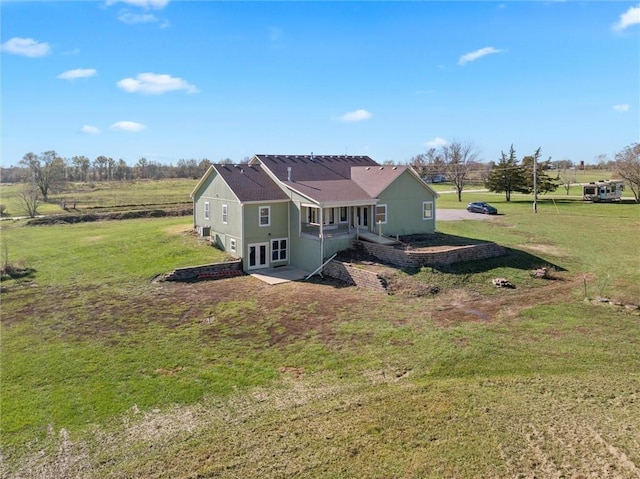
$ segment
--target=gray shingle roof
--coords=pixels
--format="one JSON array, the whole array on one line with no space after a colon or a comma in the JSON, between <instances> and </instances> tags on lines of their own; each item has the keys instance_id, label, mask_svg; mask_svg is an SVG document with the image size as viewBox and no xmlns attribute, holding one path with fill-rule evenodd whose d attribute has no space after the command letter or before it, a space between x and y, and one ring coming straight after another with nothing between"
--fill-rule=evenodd
<instances>
[{"instance_id":1,"label":"gray shingle roof","mask_svg":"<svg viewBox=\"0 0 640 479\"><path fill-rule=\"evenodd\" d=\"M295 182L351 179L351 166L380 166L368 156L330 155L273 155L257 154L256 157L281 181L288 181L288 168L291 167L291 174Z\"/></svg>"},{"instance_id":2,"label":"gray shingle roof","mask_svg":"<svg viewBox=\"0 0 640 479\"><path fill-rule=\"evenodd\" d=\"M282 182L283 184L313 200L322 203L355 202L372 203L372 196L370 195L351 180L343 179L341 180L309 181Z\"/></svg>"},{"instance_id":3,"label":"gray shingle roof","mask_svg":"<svg viewBox=\"0 0 640 479\"><path fill-rule=\"evenodd\" d=\"M239 165L217 164L213 167L229 186L241 202L260 201L270 201L285 200L289 198L285 192L273 181L260 165Z\"/></svg>"},{"instance_id":4,"label":"gray shingle roof","mask_svg":"<svg viewBox=\"0 0 640 479\"><path fill-rule=\"evenodd\" d=\"M378 166L376 167L357 167L352 169L351 173L353 181L369 194L373 197L377 197L382 191L408 168L407 166Z\"/></svg>"}]
</instances>

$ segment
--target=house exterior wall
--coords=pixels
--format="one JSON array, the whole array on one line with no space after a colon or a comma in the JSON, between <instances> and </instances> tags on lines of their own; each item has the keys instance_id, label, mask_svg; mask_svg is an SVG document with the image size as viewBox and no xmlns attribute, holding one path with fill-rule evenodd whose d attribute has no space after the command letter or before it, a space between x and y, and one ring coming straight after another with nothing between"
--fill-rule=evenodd
<instances>
[{"instance_id":1,"label":"house exterior wall","mask_svg":"<svg viewBox=\"0 0 640 479\"><path fill-rule=\"evenodd\" d=\"M239 257L242 250L242 206L224 181L216 174L212 174L201 187L194 202L194 227L209 227L212 242L220 249ZM236 253L230 250L232 238L236 240ZM205 205L208 201L209 205L209 219L205 218ZM223 204L227 209L226 224L223 217Z\"/></svg>"},{"instance_id":2,"label":"house exterior wall","mask_svg":"<svg viewBox=\"0 0 640 479\"><path fill-rule=\"evenodd\" d=\"M292 247L289 235L289 206L288 202L266 202L262 203L252 203L244 205L244 215L243 219L244 225L243 245L240 250L243 258L243 266L245 270L249 268L248 257L248 249L249 245L262 243L269 243L268 254L267 267L270 267L289 264L292 252ZM287 248L287 256L285 260L280 259L273 261L272 256L272 240L286 240ZM269 207L269 225L260 225L260 212L263 207Z\"/></svg>"},{"instance_id":3,"label":"house exterior wall","mask_svg":"<svg viewBox=\"0 0 640 479\"><path fill-rule=\"evenodd\" d=\"M291 192L292 199L290 207L290 214L291 264L307 271L312 272L318 268L330 257L335 253L347 249L351 246L353 240L353 236L344 235L330 238L328 234L323 240L318 236L314 236L301 233L300 229L301 219L303 222L307 220L301 217L303 209L302 204L310 204L310 201L294 192Z\"/></svg>"},{"instance_id":4,"label":"house exterior wall","mask_svg":"<svg viewBox=\"0 0 640 479\"><path fill-rule=\"evenodd\" d=\"M300 223L301 205L298 197L298 201L292 201L290 207L290 258L291 264L297 267L310 272L320 266L321 252L321 245L319 239L300 235Z\"/></svg>"},{"instance_id":5,"label":"house exterior wall","mask_svg":"<svg viewBox=\"0 0 640 479\"><path fill-rule=\"evenodd\" d=\"M434 195L421 185L417 179L407 171L401 175L379 195L378 205L387 204L387 223L380 225L383 235L387 236L421 234L430 234L435 232L435 200ZM425 201L433 202L432 215L431 220L423 220L423 205ZM375 233L379 232L377 223L375 225Z\"/></svg>"}]
</instances>

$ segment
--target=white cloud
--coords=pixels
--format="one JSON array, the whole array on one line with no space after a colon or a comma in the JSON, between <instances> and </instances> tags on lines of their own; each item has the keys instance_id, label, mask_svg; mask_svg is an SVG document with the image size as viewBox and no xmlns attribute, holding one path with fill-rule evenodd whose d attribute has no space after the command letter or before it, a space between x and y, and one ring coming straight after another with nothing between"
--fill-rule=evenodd
<instances>
[{"instance_id":1,"label":"white cloud","mask_svg":"<svg viewBox=\"0 0 640 479\"><path fill-rule=\"evenodd\" d=\"M347 122L357 122L367 120L372 117L372 113L363 109L359 109L354 111L346 113L336 118L338 121Z\"/></svg>"},{"instance_id":2,"label":"white cloud","mask_svg":"<svg viewBox=\"0 0 640 479\"><path fill-rule=\"evenodd\" d=\"M627 104L621 104L617 105L615 105L614 104L613 109L620 112L625 112L629 110L630 108L631 107Z\"/></svg>"},{"instance_id":3,"label":"white cloud","mask_svg":"<svg viewBox=\"0 0 640 479\"><path fill-rule=\"evenodd\" d=\"M146 126L140 123L129 121L120 121L110 125L110 129L117 131L134 132L139 132L145 130Z\"/></svg>"},{"instance_id":4,"label":"white cloud","mask_svg":"<svg viewBox=\"0 0 640 479\"><path fill-rule=\"evenodd\" d=\"M621 14L619 21L613 26L614 30L623 30L630 26L637 24L640 24L640 5L634 7L630 7L625 13Z\"/></svg>"},{"instance_id":5,"label":"white cloud","mask_svg":"<svg viewBox=\"0 0 640 479\"><path fill-rule=\"evenodd\" d=\"M463 65L469 62L474 61L478 59L487 55L500 53L504 51L493 47L486 47L466 54L460 57L458 64Z\"/></svg>"},{"instance_id":6,"label":"white cloud","mask_svg":"<svg viewBox=\"0 0 640 479\"><path fill-rule=\"evenodd\" d=\"M106 5L109 6L120 2L129 5L136 7L147 9L152 9L159 10L164 8L169 2L169 0L107 0Z\"/></svg>"},{"instance_id":7,"label":"white cloud","mask_svg":"<svg viewBox=\"0 0 640 479\"><path fill-rule=\"evenodd\" d=\"M95 135L100 133L100 131L97 127L89 125L83 125L80 132L91 135Z\"/></svg>"},{"instance_id":8,"label":"white cloud","mask_svg":"<svg viewBox=\"0 0 640 479\"><path fill-rule=\"evenodd\" d=\"M24 38L14 37L7 41L1 45L1 50L9 53L33 58L47 55L50 51L50 47L48 43L40 42L30 38Z\"/></svg>"},{"instance_id":9,"label":"white cloud","mask_svg":"<svg viewBox=\"0 0 640 479\"><path fill-rule=\"evenodd\" d=\"M124 23L130 24L151 23L157 22L160 20L156 15L147 13L142 14L132 13L127 10L123 10L118 14L118 19Z\"/></svg>"},{"instance_id":10,"label":"white cloud","mask_svg":"<svg viewBox=\"0 0 640 479\"><path fill-rule=\"evenodd\" d=\"M72 80L80 78L88 78L95 75L98 72L94 69L76 69L70 70L64 72L60 74L57 78L61 79Z\"/></svg>"},{"instance_id":11,"label":"white cloud","mask_svg":"<svg viewBox=\"0 0 640 479\"><path fill-rule=\"evenodd\" d=\"M439 148L445 146L446 146L450 143L446 139L439 137L437 137L432 140L427 142L426 146L430 148Z\"/></svg>"},{"instance_id":12,"label":"white cloud","mask_svg":"<svg viewBox=\"0 0 640 479\"><path fill-rule=\"evenodd\" d=\"M198 93L197 88L180 78L173 77L167 74L142 73L133 78L126 78L117 82L117 86L130 93L161 94L171 91L184 90L188 93Z\"/></svg>"}]
</instances>

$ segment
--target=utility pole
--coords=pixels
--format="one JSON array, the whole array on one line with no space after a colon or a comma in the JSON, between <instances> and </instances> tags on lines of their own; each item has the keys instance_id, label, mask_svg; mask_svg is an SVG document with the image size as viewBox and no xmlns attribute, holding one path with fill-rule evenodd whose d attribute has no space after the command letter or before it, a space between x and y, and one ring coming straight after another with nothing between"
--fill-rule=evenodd
<instances>
[{"instance_id":1,"label":"utility pole","mask_svg":"<svg viewBox=\"0 0 640 479\"><path fill-rule=\"evenodd\" d=\"M537 214L537 155L534 155L533 160L533 212Z\"/></svg>"}]
</instances>

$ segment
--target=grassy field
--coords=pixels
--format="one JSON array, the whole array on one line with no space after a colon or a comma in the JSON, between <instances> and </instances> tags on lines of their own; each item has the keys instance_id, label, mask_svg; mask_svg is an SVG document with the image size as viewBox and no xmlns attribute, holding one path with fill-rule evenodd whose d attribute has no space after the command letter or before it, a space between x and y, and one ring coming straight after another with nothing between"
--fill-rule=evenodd
<instances>
[{"instance_id":1,"label":"grassy field","mask_svg":"<svg viewBox=\"0 0 640 479\"><path fill-rule=\"evenodd\" d=\"M190 194L198 180L188 179L167 179L159 181L147 180L77 183L70 183L50 194L49 203L42 203L39 209L39 214L49 214L66 213L62 206L63 201L68 209L74 209L83 212L104 209L112 210L121 208L158 207L166 207L191 204ZM21 216L24 212L19 200L23 186L19 184L0 184L0 202L7 207L6 215L15 216Z\"/></svg>"},{"instance_id":2,"label":"grassy field","mask_svg":"<svg viewBox=\"0 0 640 479\"><path fill-rule=\"evenodd\" d=\"M38 211L42 214L51 214L64 213L62 201L69 210L75 205L77 211L89 211L99 209L113 209L137 207L162 207L187 204L191 203L189 195L198 181L191 179L168 179L160 181L146 180L116 181L108 182L69 183L51 193L49 202L41 205ZM0 184L0 202L7 207L6 216L21 216L24 212L19 199L23 188L21 184ZM575 183L584 183L605 179L613 179L614 173L610 170L567 170L558 172L560 177L569 179ZM452 187L450 183L431 184L436 191L449 191ZM582 189L578 186L573 186L568 195L582 196ZM562 185L553 195L557 197L567 195ZM483 184L479 181L469 185L467 189L483 188ZM550 172L550 176L554 178L558 175L554 172ZM624 196L631 197L631 193L627 191Z\"/></svg>"},{"instance_id":3,"label":"grassy field","mask_svg":"<svg viewBox=\"0 0 640 479\"><path fill-rule=\"evenodd\" d=\"M2 282L1 385L2 478L81 477L85 478L302 477L638 477L640 473L640 315L625 307L583 302L585 283L588 297L607 296L626 302L640 303L640 254L637 238L640 208L631 204L598 204L542 199L535 215L529 197L521 196L507 203L501 195L465 192L461 206L453 195L442 194L437 207L458 208L475 199L496 204L501 214L486 221L438 222L440 232L500 242L511 251L504 259L466 263L441 272L430 268L398 273L424 283L442 285L441 294L416 297L399 294L386 296L321 280L269 286L249 276L194 284L153 283L151 278L176 267L222 260L222 255L190 233L190 218L169 218L28 228L23 220L1 224L3 259L30 269L30 276ZM554 281L532 279L527 269L537 263L555 266ZM516 290L495 290L487 284L495 276L506 276L517 284Z\"/></svg>"}]
</instances>

